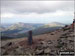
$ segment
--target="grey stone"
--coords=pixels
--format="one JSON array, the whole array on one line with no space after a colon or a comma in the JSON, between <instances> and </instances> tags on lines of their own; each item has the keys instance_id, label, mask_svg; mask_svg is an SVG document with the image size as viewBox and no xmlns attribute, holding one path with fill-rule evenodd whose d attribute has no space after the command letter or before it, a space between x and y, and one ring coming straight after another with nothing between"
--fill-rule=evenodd
<instances>
[{"instance_id":1,"label":"grey stone","mask_svg":"<svg viewBox=\"0 0 75 56\"><path fill-rule=\"evenodd\" d=\"M38 48L35 52L36 56L37 55L43 54L44 50L43 49L39 50Z\"/></svg>"},{"instance_id":2,"label":"grey stone","mask_svg":"<svg viewBox=\"0 0 75 56\"><path fill-rule=\"evenodd\" d=\"M44 53L46 54L50 54L51 51L50 48L46 48L45 50L44 48Z\"/></svg>"}]
</instances>

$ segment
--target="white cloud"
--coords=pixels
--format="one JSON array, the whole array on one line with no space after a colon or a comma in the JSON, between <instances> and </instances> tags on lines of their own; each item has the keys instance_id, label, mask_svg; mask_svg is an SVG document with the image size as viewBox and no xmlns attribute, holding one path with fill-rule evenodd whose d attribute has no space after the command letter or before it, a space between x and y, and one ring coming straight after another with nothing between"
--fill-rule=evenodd
<instances>
[{"instance_id":1,"label":"white cloud","mask_svg":"<svg viewBox=\"0 0 75 56\"><path fill-rule=\"evenodd\" d=\"M55 20L54 18L59 19L62 19L60 18L65 17L65 19L66 19L71 16L71 17L74 16L74 1L2 1L1 4L1 20L2 18L5 23L7 21L5 21L7 18L9 22L10 21L12 20L9 20L9 19L13 19L12 21L15 21L13 20L16 19L18 20L19 18L19 20L24 19L26 22L27 18L29 21L34 21L38 20L38 21L42 19L42 20L45 19L51 18L49 19L53 18L52 20L54 19Z\"/></svg>"},{"instance_id":2,"label":"white cloud","mask_svg":"<svg viewBox=\"0 0 75 56\"><path fill-rule=\"evenodd\" d=\"M42 18L55 17L68 16L74 16L73 13L73 11L68 11L70 12L66 11L63 11L59 10L55 12L50 12L52 13L48 12L50 13L44 13L40 14L36 13L30 13L26 14L28 13L18 14L6 13L1 15L2 18L12 18L16 17L21 18Z\"/></svg>"},{"instance_id":3,"label":"white cloud","mask_svg":"<svg viewBox=\"0 0 75 56\"><path fill-rule=\"evenodd\" d=\"M1 18L11 18L15 15L14 14L10 13L3 13L5 14L1 14Z\"/></svg>"},{"instance_id":4,"label":"white cloud","mask_svg":"<svg viewBox=\"0 0 75 56\"><path fill-rule=\"evenodd\" d=\"M15 13L19 14L17 13L34 13L32 12L37 13L43 13L56 12L58 10L69 11L73 11L74 9L74 1L2 1L1 3L1 7L2 11L1 9L2 13L8 12Z\"/></svg>"}]
</instances>

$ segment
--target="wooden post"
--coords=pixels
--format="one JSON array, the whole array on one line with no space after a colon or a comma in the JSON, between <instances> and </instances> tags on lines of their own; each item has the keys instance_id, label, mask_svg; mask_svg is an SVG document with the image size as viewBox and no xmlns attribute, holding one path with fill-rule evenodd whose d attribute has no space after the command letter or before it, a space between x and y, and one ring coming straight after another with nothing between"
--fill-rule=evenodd
<instances>
[{"instance_id":1,"label":"wooden post","mask_svg":"<svg viewBox=\"0 0 75 56\"><path fill-rule=\"evenodd\" d=\"M28 44L31 45L32 45L32 33L31 29L28 33L29 35L28 40Z\"/></svg>"}]
</instances>

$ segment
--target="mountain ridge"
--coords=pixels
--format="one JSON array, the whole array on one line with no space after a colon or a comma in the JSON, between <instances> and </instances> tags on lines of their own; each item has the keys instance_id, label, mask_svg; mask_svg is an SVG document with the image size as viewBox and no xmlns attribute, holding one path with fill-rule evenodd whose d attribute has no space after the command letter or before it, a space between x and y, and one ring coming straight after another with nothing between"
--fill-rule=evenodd
<instances>
[{"instance_id":1,"label":"mountain ridge","mask_svg":"<svg viewBox=\"0 0 75 56\"><path fill-rule=\"evenodd\" d=\"M38 24L40 25L36 24L35 25L27 24L24 23L20 22L18 23L16 23L7 28L7 31L2 32L2 34L10 37L22 37L26 35L27 37L27 32L31 30L33 31L33 35L36 35L46 33L50 31L52 31L58 29L62 27L61 25L64 25L59 23L59 27L57 23L55 23L53 24L52 22L50 25L44 25ZM54 25L55 24L56 24L56 26ZM54 26L51 26L52 25Z\"/></svg>"}]
</instances>

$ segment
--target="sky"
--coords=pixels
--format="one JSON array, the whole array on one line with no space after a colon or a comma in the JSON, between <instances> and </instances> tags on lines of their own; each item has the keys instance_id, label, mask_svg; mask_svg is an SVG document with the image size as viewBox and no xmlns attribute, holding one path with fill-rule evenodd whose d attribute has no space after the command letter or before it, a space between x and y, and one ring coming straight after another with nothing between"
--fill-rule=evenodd
<instances>
[{"instance_id":1,"label":"sky","mask_svg":"<svg viewBox=\"0 0 75 56\"><path fill-rule=\"evenodd\" d=\"M68 24L72 23L72 22L74 18L74 1L73 0L69 1L64 0L66 1L59 1L61 0L55 1L34 1L36 0L32 1L22 1L24 0L20 1L22 0L18 1L16 0L12 0L8 1L10 0L7 1L3 0L5 1L1 0L1 23L15 23L19 22L30 23L45 23L58 22L66 24Z\"/></svg>"}]
</instances>

